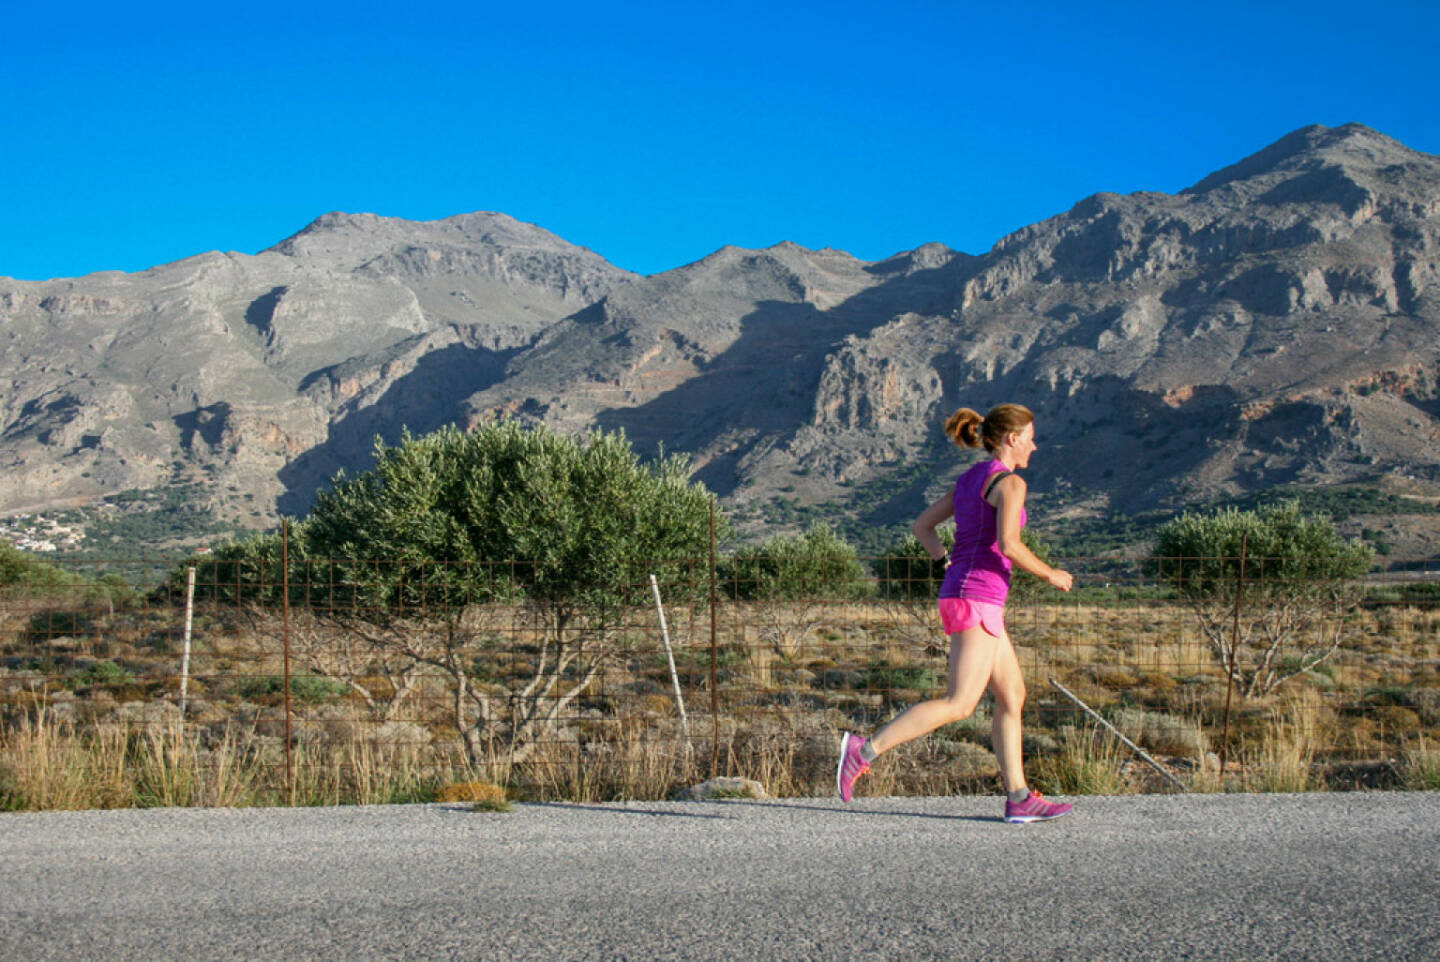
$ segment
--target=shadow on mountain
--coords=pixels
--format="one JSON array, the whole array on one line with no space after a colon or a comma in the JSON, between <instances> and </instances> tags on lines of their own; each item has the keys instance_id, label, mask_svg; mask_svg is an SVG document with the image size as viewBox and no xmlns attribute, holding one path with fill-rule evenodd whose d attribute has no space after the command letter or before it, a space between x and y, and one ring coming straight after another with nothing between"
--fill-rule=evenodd
<instances>
[{"instance_id":1,"label":"shadow on mountain","mask_svg":"<svg viewBox=\"0 0 1440 962\"><path fill-rule=\"evenodd\" d=\"M317 491L327 487L339 469L352 474L370 469L374 465L373 448L377 436L389 445L397 442L406 428L414 435L423 435L464 419L461 400L498 382L518 348L496 351L453 344L424 355L411 372L395 380L374 403L352 409L332 423L327 439L291 462L278 473L287 491L276 502L281 514L300 517L308 512Z\"/></svg>"},{"instance_id":2,"label":"shadow on mountain","mask_svg":"<svg viewBox=\"0 0 1440 962\"><path fill-rule=\"evenodd\" d=\"M1107 377L1101 396L1112 413L1099 421L1079 423L1073 433L1050 432L1056 442L1045 456L1044 467L1038 474L1041 485L1054 478L1088 483L1107 494L1111 510L1132 513L1163 507L1187 506L1196 496L1187 480L1201 474L1232 475L1243 467L1235 462L1237 446L1243 442L1247 428L1241 412L1240 395L1230 386L1212 385L1195 388L1192 397L1177 406L1167 403L1155 393L1137 389L1122 379ZM1064 399L1057 396L1050 402L1063 411Z\"/></svg>"},{"instance_id":3,"label":"shadow on mountain","mask_svg":"<svg viewBox=\"0 0 1440 962\"><path fill-rule=\"evenodd\" d=\"M962 278L955 259L945 264L895 277L824 311L807 302L762 301L740 321L741 334L728 349L711 360L701 374L645 403L634 407L609 409L598 413L595 425L609 431L623 429L637 450L647 455L663 444L667 450L689 452L719 450L695 472L693 477L721 496L729 495L741 483L741 464L793 436L795 429L809 422L825 360L849 335L862 335L904 313L949 314Z\"/></svg>"},{"instance_id":4,"label":"shadow on mountain","mask_svg":"<svg viewBox=\"0 0 1440 962\"><path fill-rule=\"evenodd\" d=\"M1103 493L1112 511L1136 512L1179 503L1186 495L1181 479L1191 476L1222 451L1215 438L1240 439L1245 429L1235 389L1222 385L1197 386L1183 403L1171 404L1153 392L1139 390L1122 377L1109 374L1090 378L1076 391L1071 383L1049 384L1044 371L1030 364L1022 364L988 382L967 385L959 402L983 412L996 403L1019 402L1033 410L1038 453L1024 474L1032 491L1038 494L1064 493L1081 497ZM947 354L937 358L937 367L947 367ZM936 462L944 463L944 454L937 453Z\"/></svg>"},{"instance_id":5,"label":"shadow on mountain","mask_svg":"<svg viewBox=\"0 0 1440 962\"><path fill-rule=\"evenodd\" d=\"M196 444L197 439L206 445L212 447L220 444L225 424L232 412L232 406L226 402L220 402L171 418L181 432L180 440L182 447L189 450Z\"/></svg>"},{"instance_id":6,"label":"shadow on mountain","mask_svg":"<svg viewBox=\"0 0 1440 962\"><path fill-rule=\"evenodd\" d=\"M271 334L274 314L280 300L287 290L286 286L276 286L266 293L257 298L247 307L244 320L263 339Z\"/></svg>"},{"instance_id":7,"label":"shadow on mountain","mask_svg":"<svg viewBox=\"0 0 1440 962\"><path fill-rule=\"evenodd\" d=\"M1406 395L1403 399L1417 409L1431 417L1440 418L1440 398L1433 398L1427 399L1417 398L1412 395Z\"/></svg>"}]
</instances>

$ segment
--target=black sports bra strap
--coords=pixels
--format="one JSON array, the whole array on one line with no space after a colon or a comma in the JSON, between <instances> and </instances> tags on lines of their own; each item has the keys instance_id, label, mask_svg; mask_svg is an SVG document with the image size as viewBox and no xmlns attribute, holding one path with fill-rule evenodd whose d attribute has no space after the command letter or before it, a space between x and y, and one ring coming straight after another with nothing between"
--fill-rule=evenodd
<instances>
[{"instance_id":1,"label":"black sports bra strap","mask_svg":"<svg viewBox=\"0 0 1440 962\"><path fill-rule=\"evenodd\" d=\"M995 473L987 483L982 493L982 500L988 501L989 494L991 493L998 482L1004 478L1014 473L1008 470Z\"/></svg>"}]
</instances>

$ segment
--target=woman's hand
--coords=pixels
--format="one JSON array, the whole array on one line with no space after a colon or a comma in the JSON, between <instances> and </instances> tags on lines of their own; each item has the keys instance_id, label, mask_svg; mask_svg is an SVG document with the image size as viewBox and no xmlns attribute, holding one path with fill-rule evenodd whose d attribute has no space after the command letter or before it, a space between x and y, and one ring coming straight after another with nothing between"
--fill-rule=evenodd
<instances>
[{"instance_id":1,"label":"woman's hand","mask_svg":"<svg viewBox=\"0 0 1440 962\"><path fill-rule=\"evenodd\" d=\"M1051 568L1049 572L1046 576L1046 581L1059 590L1066 592L1070 591L1073 586L1073 576L1069 572L1062 569Z\"/></svg>"}]
</instances>

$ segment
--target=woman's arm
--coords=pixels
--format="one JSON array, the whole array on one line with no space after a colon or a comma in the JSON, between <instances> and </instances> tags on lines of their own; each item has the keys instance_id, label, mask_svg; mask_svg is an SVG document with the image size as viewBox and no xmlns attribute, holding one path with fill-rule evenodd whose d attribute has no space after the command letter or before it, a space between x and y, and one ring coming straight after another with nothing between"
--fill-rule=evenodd
<instances>
[{"instance_id":1,"label":"woman's arm","mask_svg":"<svg viewBox=\"0 0 1440 962\"><path fill-rule=\"evenodd\" d=\"M953 495L947 494L939 499L923 512L912 527L912 531L934 561L944 560L947 553L936 532L936 528L943 522L954 515Z\"/></svg>"},{"instance_id":2,"label":"woman's arm","mask_svg":"<svg viewBox=\"0 0 1440 962\"><path fill-rule=\"evenodd\" d=\"M997 507L998 547L1003 554L1022 569L1043 579L1059 590L1070 591L1074 578L1069 572L1052 567L1041 560L1024 544L1021 535L1021 517L1028 488L1024 480L1016 474L1010 474L995 484L989 496L990 502Z\"/></svg>"}]
</instances>

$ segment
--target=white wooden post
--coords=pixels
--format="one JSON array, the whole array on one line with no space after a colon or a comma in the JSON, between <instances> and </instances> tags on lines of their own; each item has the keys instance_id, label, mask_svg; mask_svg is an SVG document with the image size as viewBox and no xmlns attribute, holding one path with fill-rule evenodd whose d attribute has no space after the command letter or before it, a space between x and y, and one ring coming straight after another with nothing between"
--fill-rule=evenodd
<instances>
[{"instance_id":1,"label":"white wooden post","mask_svg":"<svg viewBox=\"0 0 1440 962\"><path fill-rule=\"evenodd\" d=\"M194 593L196 570L194 566L189 566L187 570L187 583L180 690L180 713L183 720L186 711L189 667L190 660Z\"/></svg>"},{"instance_id":2,"label":"white wooden post","mask_svg":"<svg viewBox=\"0 0 1440 962\"><path fill-rule=\"evenodd\" d=\"M650 580L659 618L663 641L683 732L688 752L690 744L690 736L687 717L677 671L669 638L663 606L656 576L652 572Z\"/></svg>"}]
</instances>

